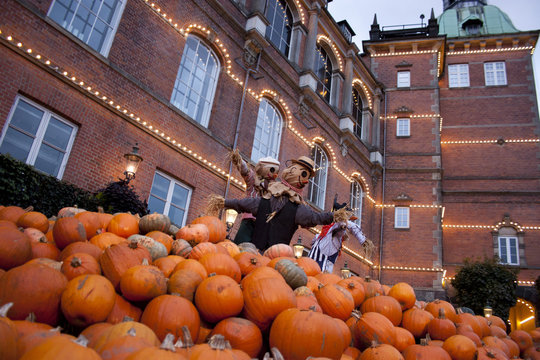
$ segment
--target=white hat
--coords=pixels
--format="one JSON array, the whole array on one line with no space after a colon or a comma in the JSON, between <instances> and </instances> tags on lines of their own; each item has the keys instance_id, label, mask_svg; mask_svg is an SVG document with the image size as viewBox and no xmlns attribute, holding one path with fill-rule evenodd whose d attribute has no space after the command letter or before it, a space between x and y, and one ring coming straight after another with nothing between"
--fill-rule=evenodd
<instances>
[{"instance_id":1,"label":"white hat","mask_svg":"<svg viewBox=\"0 0 540 360\"><path fill-rule=\"evenodd\" d=\"M275 165L280 166L280 162L277 160L271 157L264 157L259 159L258 163L265 164L271 164Z\"/></svg>"}]
</instances>

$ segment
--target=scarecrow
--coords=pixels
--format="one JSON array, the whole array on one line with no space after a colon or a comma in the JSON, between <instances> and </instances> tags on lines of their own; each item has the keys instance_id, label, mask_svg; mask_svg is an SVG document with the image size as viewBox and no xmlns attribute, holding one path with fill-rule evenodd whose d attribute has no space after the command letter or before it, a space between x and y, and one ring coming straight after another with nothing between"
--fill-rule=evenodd
<instances>
[{"instance_id":1,"label":"scarecrow","mask_svg":"<svg viewBox=\"0 0 540 360\"><path fill-rule=\"evenodd\" d=\"M341 249L344 241L348 240L348 232L354 236L361 245L370 246L372 245L370 241L366 242L366 238L359 225L353 222L358 217L352 216L349 220L334 223L323 226L321 233L314 237L312 241L312 247L308 255L318 263L322 270L331 273L334 265L338 257L341 253ZM346 207L346 203L341 204L337 203L337 194L334 202L333 211Z\"/></svg>"},{"instance_id":2,"label":"scarecrow","mask_svg":"<svg viewBox=\"0 0 540 360\"><path fill-rule=\"evenodd\" d=\"M291 239L298 227L310 227L346 221L352 214L344 208L331 212L318 213L305 204L302 195L303 188L308 184L309 180L315 173L313 160L303 155L297 159L289 160L286 168L282 171L281 180L271 183L268 187L268 191L258 198L228 199L215 195L211 196L208 207L209 213L216 212L224 208L231 208L239 212L246 212L255 216L255 224L251 243L252 241L261 252L271 246L280 243L289 244Z\"/></svg>"},{"instance_id":3,"label":"scarecrow","mask_svg":"<svg viewBox=\"0 0 540 360\"><path fill-rule=\"evenodd\" d=\"M251 198L256 198L267 192L269 184L277 178L279 170L280 162L270 157L264 157L259 160L253 169L249 167L247 163L242 158L238 150L238 148L229 153L230 160L236 167L245 181L246 187L246 197ZM255 217L249 213L243 213L241 222L234 241L237 245L244 242L251 242L255 221Z\"/></svg>"}]
</instances>

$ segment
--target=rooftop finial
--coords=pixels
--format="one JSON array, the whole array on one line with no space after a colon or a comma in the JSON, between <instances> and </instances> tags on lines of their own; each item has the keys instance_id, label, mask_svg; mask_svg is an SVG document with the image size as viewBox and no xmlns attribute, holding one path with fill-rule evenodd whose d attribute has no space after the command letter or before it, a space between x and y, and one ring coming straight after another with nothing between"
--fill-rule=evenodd
<instances>
[{"instance_id":1,"label":"rooftop finial","mask_svg":"<svg viewBox=\"0 0 540 360\"><path fill-rule=\"evenodd\" d=\"M377 15L375 12L373 22L372 26L373 25L378 25L377 20Z\"/></svg>"}]
</instances>

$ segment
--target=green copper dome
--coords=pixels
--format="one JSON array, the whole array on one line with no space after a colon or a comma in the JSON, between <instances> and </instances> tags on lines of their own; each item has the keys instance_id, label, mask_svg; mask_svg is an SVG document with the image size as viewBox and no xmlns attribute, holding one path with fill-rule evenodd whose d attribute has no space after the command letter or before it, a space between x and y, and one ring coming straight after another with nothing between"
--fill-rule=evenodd
<instances>
[{"instance_id":1,"label":"green copper dome","mask_svg":"<svg viewBox=\"0 0 540 360\"><path fill-rule=\"evenodd\" d=\"M446 34L449 38L458 37L466 37L519 32L519 30L515 28L507 14L506 14L497 7L490 5L477 5L475 6L463 7L447 9L443 13L438 19L440 35Z\"/></svg>"}]
</instances>

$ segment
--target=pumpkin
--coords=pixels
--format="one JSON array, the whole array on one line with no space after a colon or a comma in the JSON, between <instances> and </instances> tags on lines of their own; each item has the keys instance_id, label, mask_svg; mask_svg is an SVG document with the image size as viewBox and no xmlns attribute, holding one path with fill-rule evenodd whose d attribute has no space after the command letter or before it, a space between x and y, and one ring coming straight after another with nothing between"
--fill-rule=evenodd
<instances>
[{"instance_id":1,"label":"pumpkin","mask_svg":"<svg viewBox=\"0 0 540 360\"><path fill-rule=\"evenodd\" d=\"M418 339L424 337L427 332L427 327L429 323L434 317L428 312L424 310L416 308L412 308L403 312L402 322L401 326L408 330Z\"/></svg>"},{"instance_id":2,"label":"pumpkin","mask_svg":"<svg viewBox=\"0 0 540 360\"><path fill-rule=\"evenodd\" d=\"M267 258L269 257L263 256L261 257L269 260L266 265L267 266L273 268L275 268L276 264L281 260L285 259L290 261L296 264L296 259L293 257L276 257L272 259Z\"/></svg>"},{"instance_id":3,"label":"pumpkin","mask_svg":"<svg viewBox=\"0 0 540 360\"><path fill-rule=\"evenodd\" d=\"M87 239L86 235L86 231L82 223L77 219L73 217L66 217L57 219L53 227L52 231L54 240L57 247L62 250L67 246L72 243L77 242L85 242Z\"/></svg>"},{"instance_id":4,"label":"pumpkin","mask_svg":"<svg viewBox=\"0 0 540 360\"><path fill-rule=\"evenodd\" d=\"M138 234L139 232L138 218L135 216L128 213L118 213L113 216L109 223L107 227L107 231L115 234L121 237L127 238L134 234Z\"/></svg>"},{"instance_id":5,"label":"pumpkin","mask_svg":"<svg viewBox=\"0 0 540 360\"><path fill-rule=\"evenodd\" d=\"M157 241L150 237L137 234L135 234L128 237L127 240L129 242L135 241L139 244L147 248L151 256L153 261L159 258L167 256L168 253L166 248L161 242Z\"/></svg>"},{"instance_id":6,"label":"pumpkin","mask_svg":"<svg viewBox=\"0 0 540 360\"><path fill-rule=\"evenodd\" d=\"M236 261L239 266L242 276L245 276L258 267L265 266L266 264L263 259L268 259L258 254L254 254L249 252L241 252L234 256L234 260Z\"/></svg>"},{"instance_id":7,"label":"pumpkin","mask_svg":"<svg viewBox=\"0 0 540 360\"><path fill-rule=\"evenodd\" d=\"M43 329L28 333L19 336L17 343L17 350L18 358L20 358L28 351L34 347L42 343L51 337L56 336L63 336L73 340L77 339L75 337L67 334L62 334L60 331L61 327L56 327L58 328Z\"/></svg>"},{"instance_id":8,"label":"pumpkin","mask_svg":"<svg viewBox=\"0 0 540 360\"><path fill-rule=\"evenodd\" d=\"M5 227L0 229L0 269L8 270L23 264L32 258L32 250L30 240L27 235L15 228L16 229Z\"/></svg>"},{"instance_id":9,"label":"pumpkin","mask_svg":"<svg viewBox=\"0 0 540 360\"><path fill-rule=\"evenodd\" d=\"M296 307L301 310L309 310L318 312L323 313L323 311L318 302L313 292L306 286L302 286L295 289L294 292L296 299L297 304Z\"/></svg>"},{"instance_id":10,"label":"pumpkin","mask_svg":"<svg viewBox=\"0 0 540 360\"><path fill-rule=\"evenodd\" d=\"M153 262L153 265L159 268L167 278L171 275L174 269L178 263L186 259L182 258L184 257L174 255L171 255L157 259Z\"/></svg>"},{"instance_id":11,"label":"pumpkin","mask_svg":"<svg viewBox=\"0 0 540 360\"><path fill-rule=\"evenodd\" d=\"M292 360L304 360L309 356L318 356L338 359L347 347L343 338L343 334L336 320L327 315L311 311L303 311L293 307L282 312L277 316L273 322L270 330L269 341L270 347L275 347L279 349L285 359Z\"/></svg>"},{"instance_id":12,"label":"pumpkin","mask_svg":"<svg viewBox=\"0 0 540 360\"><path fill-rule=\"evenodd\" d=\"M130 354L134 353L142 349L155 346L145 339L137 337L135 328L131 328L125 336L118 337L109 341L103 345L99 353L103 360L116 360L123 359L127 358Z\"/></svg>"},{"instance_id":13,"label":"pumpkin","mask_svg":"<svg viewBox=\"0 0 540 360\"><path fill-rule=\"evenodd\" d=\"M400 352L392 345L384 344L379 344L375 343L361 353L359 360L402 360L404 359Z\"/></svg>"},{"instance_id":14,"label":"pumpkin","mask_svg":"<svg viewBox=\"0 0 540 360\"><path fill-rule=\"evenodd\" d=\"M191 251L189 255L190 260L191 259L198 260L204 255L211 253L218 253L218 249L216 245L212 243L208 242L203 242L194 246Z\"/></svg>"},{"instance_id":15,"label":"pumpkin","mask_svg":"<svg viewBox=\"0 0 540 360\"><path fill-rule=\"evenodd\" d=\"M175 267L172 274L173 274L177 271L183 269L188 269L192 270L196 272L200 275L202 279L205 279L208 275L208 273L203 265L197 261L192 259L185 259L185 260L178 263Z\"/></svg>"},{"instance_id":16,"label":"pumpkin","mask_svg":"<svg viewBox=\"0 0 540 360\"><path fill-rule=\"evenodd\" d=\"M444 308L440 308L438 317L435 318L430 321L427 326L427 331L432 339L445 341L449 337L457 334L456 326L452 321L446 318Z\"/></svg>"},{"instance_id":17,"label":"pumpkin","mask_svg":"<svg viewBox=\"0 0 540 360\"><path fill-rule=\"evenodd\" d=\"M194 346L189 357L190 360L198 360L215 359L232 360L249 359L248 355L242 351L237 349L231 349L230 345L223 335L217 334L210 338L207 344L201 344Z\"/></svg>"},{"instance_id":18,"label":"pumpkin","mask_svg":"<svg viewBox=\"0 0 540 360\"><path fill-rule=\"evenodd\" d=\"M394 326L399 326L401 322L402 318L402 313L400 304L394 297L381 295L380 296L376 296L366 299L361 305L360 309L362 313L371 312L377 312L387 317L391 321Z\"/></svg>"},{"instance_id":19,"label":"pumpkin","mask_svg":"<svg viewBox=\"0 0 540 360\"><path fill-rule=\"evenodd\" d=\"M102 232L90 238L89 242L94 245L98 247L100 250L104 250L109 247L113 245L127 242L125 238L119 236L111 232Z\"/></svg>"},{"instance_id":20,"label":"pumpkin","mask_svg":"<svg viewBox=\"0 0 540 360\"><path fill-rule=\"evenodd\" d=\"M22 216L25 212L34 210L31 206L30 208L24 209L18 206L6 206L0 209L0 220L7 220L12 222L16 224L20 216Z\"/></svg>"},{"instance_id":21,"label":"pumpkin","mask_svg":"<svg viewBox=\"0 0 540 360\"><path fill-rule=\"evenodd\" d=\"M505 331L505 333L507 329L505 321L500 318L500 317L493 315L491 315L489 319L489 320L491 323L491 325L499 327Z\"/></svg>"},{"instance_id":22,"label":"pumpkin","mask_svg":"<svg viewBox=\"0 0 540 360\"><path fill-rule=\"evenodd\" d=\"M248 354L252 358L256 358L262 348L263 342L262 334L259 328L252 322L246 319L237 317L229 317L217 323L215 327L211 330L210 336L218 334L223 335L233 348L242 350Z\"/></svg>"},{"instance_id":23,"label":"pumpkin","mask_svg":"<svg viewBox=\"0 0 540 360\"><path fill-rule=\"evenodd\" d=\"M105 331L111 328L113 324L105 322L99 322L91 325L82 330L80 334L86 337L89 341L87 346L94 349L96 348L96 344L101 336L105 333Z\"/></svg>"},{"instance_id":24,"label":"pumpkin","mask_svg":"<svg viewBox=\"0 0 540 360\"><path fill-rule=\"evenodd\" d=\"M142 323L130 320L126 320L113 325L107 323L108 326L97 335L94 343L93 348L99 353L107 343L117 338L125 336L133 329L135 330L135 336L138 338L143 339L155 346L159 346L159 340L153 330L146 325ZM96 323L90 327L97 325Z\"/></svg>"},{"instance_id":25,"label":"pumpkin","mask_svg":"<svg viewBox=\"0 0 540 360\"><path fill-rule=\"evenodd\" d=\"M120 287L123 297L131 301L147 301L152 299L167 292L167 281L165 276L157 267L149 265L147 260L145 258L142 264L131 267L122 274L120 281Z\"/></svg>"},{"instance_id":26,"label":"pumpkin","mask_svg":"<svg viewBox=\"0 0 540 360\"><path fill-rule=\"evenodd\" d=\"M515 358L519 357L520 353L520 350L518 344L514 341L508 336L500 339L506 344L509 351L509 357L511 358Z\"/></svg>"},{"instance_id":27,"label":"pumpkin","mask_svg":"<svg viewBox=\"0 0 540 360\"><path fill-rule=\"evenodd\" d=\"M341 280L336 284L344 288L351 293L352 297L353 297L354 303L355 308L360 306L364 302L365 298L365 291L363 285L357 282L348 278Z\"/></svg>"},{"instance_id":28,"label":"pumpkin","mask_svg":"<svg viewBox=\"0 0 540 360\"><path fill-rule=\"evenodd\" d=\"M267 249L265 251L263 255L271 259L273 259L279 257L293 257L294 259L294 253L292 247L287 244L283 244L279 243L281 244L276 244L271 246Z\"/></svg>"},{"instance_id":29,"label":"pumpkin","mask_svg":"<svg viewBox=\"0 0 540 360\"><path fill-rule=\"evenodd\" d=\"M428 303L427 303L424 309L429 312L435 317L439 317L439 309L444 308L444 313L446 318L453 322L456 322L457 318L456 310L452 304L443 300L437 299Z\"/></svg>"},{"instance_id":30,"label":"pumpkin","mask_svg":"<svg viewBox=\"0 0 540 360\"><path fill-rule=\"evenodd\" d=\"M247 286L247 283L261 279L266 278L273 278L278 280L285 284L286 283L282 276L274 269L270 267L265 266L263 267L259 267L254 270L244 277L241 281L242 288L243 287Z\"/></svg>"},{"instance_id":31,"label":"pumpkin","mask_svg":"<svg viewBox=\"0 0 540 360\"><path fill-rule=\"evenodd\" d=\"M248 242L244 242L239 244L238 245L238 246L241 252L248 252L256 254L259 254L259 252L257 248L254 243Z\"/></svg>"},{"instance_id":32,"label":"pumpkin","mask_svg":"<svg viewBox=\"0 0 540 360\"><path fill-rule=\"evenodd\" d=\"M427 339L420 339L420 345L414 344L408 347L404 350L402 352L405 360L427 359L432 360L453 360L450 356L445 350L438 346L428 345Z\"/></svg>"},{"instance_id":33,"label":"pumpkin","mask_svg":"<svg viewBox=\"0 0 540 360\"><path fill-rule=\"evenodd\" d=\"M87 239L89 239L94 236L100 231L104 228L100 219L98 213L89 211L78 213L73 216L80 221L83 225L85 229L86 233Z\"/></svg>"},{"instance_id":34,"label":"pumpkin","mask_svg":"<svg viewBox=\"0 0 540 360\"><path fill-rule=\"evenodd\" d=\"M7 313L11 306L13 306L13 303L5 303L0 309L0 355L3 360L17 360L17 347L18 333L14 323L7 317Z\"/></svg>"},{"instance_id":35,"label":"pumpkin","mask_svg":"<svg viewBox=\"0 0 540 360\"><path fill-rule=\"evenodd\" d=\"M399 282L391 287L388 293L388 295L394 298L398 301L401 306L402 312L413 307L416 301L416 296L413 288L408 284L404 282Z\"/></svg>"},{"instance_id":36,"label":"pumpkin","mask_svg":"<svg viewBox=\"0 0 540 360\"><path fill-rule=\"evenodd\" d=\"M172 248L173 240L172 236L169 235L161 231L160 231L155 230L150 232L146 233L146 236L151 238L157 241L165 246L166 250L166 254L170 253Z\"/></svg>"},{"instance_id":37,"label":"pumpkin","mask_svg":"<svg viewBox=\"0 0 540 360\"><path fill-rule=\"evenodd\" d=\"M322 284L318 279L312 276L308 276L308 281L306 285L310 290L314 291L319 288L319 285Z\"/></svg>"},{"instance_id":38,"label":"pumpkin","mask_svg":"<svg viewBox=\"0 0 540 360\"><path fill-rule=\"evenodd\" d=\"M39 241L35 242L31 241L31 251L32 255L31 256L33 259L38 258L48 258L53 260L57 260L60 254L60 250L53 243L49 242L44 235Z\"/></svg>"},{"instance_id":39,"label":"pumpkin","mask_svg":"<svg viewBox=\"0 0 540 360\"><path fill-rule=\"evenodd\" d=\"M193 337L197 337L199 332L200 322L200 317L198 312L194 305L189 301L182 297L173 295L161 295L151 300L146 306L141 317L141 322L151 328L160 339L164 339L168 332L172 332L175 337L180 336L182 326L186 325Z\"/></svg>"},{"instance_id":40,"label":"pumpkin","mask_svg":"<svg viewBox=\"0 0 540 360\"><path fill-rule=\"evenodd\" d=\"M166 215L157 213L149 214L143 216L139 221L139 232L144 235L154 231L165 232L170 228L171 222L170 218Z\"/></svg>"},{"instance_id":41,"label":"pumpkin","mask_svg":"<svg viewBox=\"0 0 540 360\"><path fill-rule=\"evenodd\" d=\"M85 360L100 360L101 358L97 352L90 348L86 347L87 340L83 337L78 338L77 341L73 341L67 337L63 336L54 336L49 338L42 343L32 348L21 357L21 360L43 359L66 360L76 359Z\"/></svg>"},{"instance_id":42,"label":"pumpkin","mask_svg":"<svg viewBox=\"0 0 540 360\"><path fill-rule=\"evenodd\" d=\"M92 255L85 253L76 253L69 256L62 261L61 271L66 277L69 281L70 280L80 275L87 274L94 274L101 275L101 270L100 266L98 262Z\"/></svg>"},{"instance_id":43,"label":"pumpkin","mask_svg":"<svg viewBox=\"0 0 540 360\"><path fill-rule=\"evenodd\" d=\"M352 360L357 360L359 357L361 353L361 351L353 347L349 346L344 351L340 360L349 360L349 358Z\"/></svg>"},{"instance_id":44,"label":"pumpkin","mask_svg":"<svg viewBox=\"0 0 540 360\"><path fill-rule=\"evenodd\" d=\"M394 329L394 341L393 345L398 351L402 352L407 348L410 346L415 344L415 339L411 332L401 327L396 326Z\"/></svg>"},{"instance_id":45,"label":"pumpkin","mask_svg":"<svg viewBox=\"0 0 540 360\"><path fill-rule=\"evenodd\" d=\"M215 275L207 278L200 283L195 292L194 302L202 319L211 323L215 323L229 317L236 316L242 311L244 304L244 300L242 291L238 283L230 277L223 275Z\"/></svg>"},{"instance_id":46,"label":"pumpkin","mask_svg":"<svg viewBox=\"0 0 540 360\"><path fill-rule=\"evenodd\" d=\"M321 273L321 269L319 265L315 260L308 257L301 257L297 259L297 264L303 269L307 276L314 276L320 273Z\"/></svg>"},{"instance_id":47,"label":"pumpkin","mask_svg":"<svg viewBox=\"0 0 540 360\"><path fill-rule=\"evenodd\" d=\"M214 243L218 243L226 239L227 231L226 223L216 216L211 216L207 215L205 216L201 216L193 220L191 223L195 225L200 224L204 224L208 229L209 233L209 237L208 241Z\"/></svg>"},{"instance_id":48,"label":"pumpkin","mask_svg":"<svg viewBox=\"0 0 540 360\"><path fill-rule=\"evenodd\" d=\"M488 319L483 316L479 315L475 315L476 318L480 328L481 333L480 337L483 338L491 335L491 331L489 327L489 324Z\"/></svg>"},{"instance_id":49,"label":"pumpkin","mask_svg":"<svg viewBox=\"0 0 540 360\"><path fill-rule=\"evenodd\" d=\"M171 251L169 252L173 255L176 255L181 256L185 258L187 258L192 250L192 246L185 240L181 239L178 239L174 240L171 246Z\"/></svg>"},{"instance_id":50,"label":"pumpkin","mask_svg":"<svg viewBox=\"0 0 540 360\"><path fill-rule=\"evenodd\" d=\"M54 269L60 271L62 263L58 261L48 258L36 258L30 260L23 265L30 264L38 264L45 265Z\"/></svg>"},{"instance_id":51,"label":"pumpkin","mask_svg":"<svg viewBox=\"0 0 540 360\"><path fill-rule=\"evenodd\" d=\"M31 313L26 319L22 320L14 320L12 321L17 331L18 337L20 338L28 334L33 333L37 331L48 330L54 329L49 324L40 323L35 321L35 314ZM2 317L0 311L0 318Z\"/></svg>"},{"instance_id":52,"label":"pumpkin","mask_svg":"<svg viewBox=\"0 0 540 360\"><path fill-rule=\"evenodd\" d=\"M114 306L115 298L115 291L113 286L109 280L101 275L91 274L85 274L77 277L69 281L61 297L61 309L68 322L73 325L79 327L85 327L94 323L105 321Z\"/></svg>"},{"instance_id":53,"label":"pumpkin","mask_svg":"<svg viewBox=\"0 0 540 360\"><path fill-rule=\"evenodd\" d=\"M344 321L348 319L354 307L354 301L351 294L344 288L336 284L329 284L327 285L321 285L314 293L320 306L325 314L338 318Z\"/></svg>"},{"instance_id":54,"label":"pumpkin","mask_svg":"<svg viewBox=\"0 0 540 360\"><path fill-rule=\"evenodd\" d=\"M87 211L84 209L78 208L76 204L75 206L71 207L65 207L60 209L57 215L57 218L72 217L78 213Z\"/></svg>"},{"instance_id":55,"label":"pumpkin","mask_svg":"<svg viewBox=\"0 0 540 360\"><path fill-rule=\"evenodd\" d=\"M177 353L175 347L173 343L174 335L168 334L159 348L155 347L145 347L128 355L126 360L145 360L150 359L173 360L187 360L187 358L181 354Z\"/></svg>"},{"instance_id":56,"label":"pumpkin","mask_svg":"<svg viewBox=\"0 0 540 360\"><path fill-rule=\"evenodd\" d=\"M483 338L482 339L482 343L483 341L484 345L490 348L495 348L499 349L504 352L504 354L508 357L510 357L510 350L507 345L504 341L496 337L491 336L487 336Z\"/></svg>"},{"instance_id":57,"label":"pumpkin","mask_svg":"<svg viewBox=\"0 0 540 360\"><path fill-rule=\"evenodd\" d=\"M200 243L209 242L209 231L208 227L204 224L200 223L201 224L189 224L179 229L175 236L176 239L182 239L186 241L193 247Z\"/></svg>"},{"instance_id":58,"label":"pumpkin","mask_svg":"<svg viewBox=\"0 0 540 360\"><path fill-rule=\"evenodd\" d=\"M479 336L480 338L482 335L482 330L478 321L474 314L466 313L464 312L460 309L458 309L458 313L457 313L455 322L456 324L463 323L468 325L472 327L473 332Z\"/></svg>"},{"instance_id":59,"label":"pumpkin","mask_svg":"<svg viewBox=\"0 0 540 360\"><path fill-rule=\"evenodd\" d=\"M383 295L384 295L384 290L381 285L377 280L373 280L368 275L363 283L364 286L365 294L366 299L375 296L376 294Z\"/></svg>"},{"instance_id":60,"label":"pumpkin","mask_svg":"<svg viewBox=\"0 0 540 360\"><path fill-rule=\"evenodd\" d=\"M500 338L504 338L508 335L507 334L504 330L497 326L490 326L490 334L491 336L495 336Z\"/></svg>"},{"instance_id":61,"label":"pumpkin","mask_svg":"<svg viewBox=\"0 0 540 360\"><path fill-rule=\"evenodd\" d=\"M121 295L115 293L115 301L113 307L111 311L108 315L106 319L107 323L116 324L122 322L127 316L135 321L139 321L142 313L142 310L128 301L124 299Z\"/></svg>"},{"instance_id":62,"label":"pumpkin","mask_svg":"<svg viewBox=\"0 0 540 360\"><path fill-rule=\"evenodd\" d=\"M293 290L301 286L305 286L307 283L307 276L302 268L293 262L287 259L281 259L276 263L274 267L281 275L287 283Z\"/></svg>"},{"instance_id":63,"label":"pumpkin","mask_svg":"<svg viewBox=\"0 0 540 360\"><path fill-rule=\"evenodd\" d=\"M39 212L33 211L28 211L30 212L25 212L18 218L16 223L18 227L27 228L34 228L45 233L49 228L49 222L47 217L43 214Z\"/></svg>"},{"instance_id":64,"label":"pumpkin","mask_svg":"<svg viewBox=\"0 0 540 360\"><path fill-rule=\"evenodd\" d=\"M368 348L374 340L376 340L381 343L393 345L394 341L394 327L390 320L383 315L375 312L367 312L369 313L359 314L353 313L353 320L347 320L348 325L352 329L353 339L355 342L355 346L362 350Z\"/></svg>"},{"instance_id":65,"label":"pumpkin","mask_svg":"<svg viewBox=\"0 0 540 360\"><path fill-rule=\"evenodd\" d=\"M296 298L293 291L278 274L279 278L275 277L269 277L253 278L242 283L244 299L244 317L255 323L263 331L267 329L278 314L287 309L296 307ZM253 275L259 268L251 273L249 276Z\"/></svg>"},{"instance_id":66,"label":"pumpkin","mask_svg":"<svg viewBox=\"0 0 540 360\"><path fill-rule=\"evenodd\" d=\"M8 270L5 274L0 277L0 304L4 304L12 301L14 305L8 312L10 319L19 320L23 320L31 313L36 314L36 321L54 326L56 325L58 321L60 298L68 282L65 276L58 270L46 265L33 263L34 264L27 264Z\"/></svg>"},{"instance_id":67,"label":"pumpkin","mask_svg":"<svg viewBox=\"0 0 540 360\"><path fill-rule=\"evenodd\" d=\"M512 330L509 334L509 336L512 340L516 342L519 347L520 351L521 352L526 351L525 350L530 347L534 345L533 344L532 338L530 334L524 330L516 329L517 330Z\"/></svg>"},{"instance_id":68,"label":"pumpkin","mask_svg":"<svg viewBox=\"0 0 540 360\"><path fill-rule=\"evenodd\" d=\"M336 284L343 279L339 276L335 274L331 273L322 272L314 276L319 282L325 285L330 284Z\"/></svg>"},{"instance_id":69,"label":"pumpkin","mask_svg":"<svg viewBox=\"0 0 540 360\"><path fill-rule=\"evenodd\" d=\"M203 280L203 277L197 272L191 269L185 268L187 269L180 269L176 271L171 275L167 284L167 292L171 294L176 294L183 297L192 302L193 302L196 290L199 285Z\"/></svg>"},{"instance_id":70,"label":"pumpkin","mask_svg":"<svg viewBox=\"0 0 540 360\"><path fill-rule=\"evenodd\" d=\"M208 273L214 273L220 275L225 275L240 283L241 277L241 273L240 268L236 261L231 257L227 254L215 253L210 253L201 257L199 261L205 268Z\"/></svg>"},{"instance_id":71,"label":"pumpkin","mask_svg":"<svg viewBox=\"0 0 540 360\"><path fill-rule=\"evenodd\" d=\"M128 242L114 245L104 250L99 259L99 262L104 276L108 278L116 289L119 289L120 279L124 272L133 266L140 265L145 258L150 262L151 258L149 251L145 247L134 242L126 243Z\"/></svg>"},{"instance_id":72,"label":"pumpkin","mask_svg":"<svg viewBox=\"0 0 540 360\"><path fill-rule=\"evenodd\" d=\"M532 346L524 350L522 354L525 359L535 360L539 360L540 358L540 348L536 346Z\"/></svg>"},{"instance_id":73,"label":"pumpkin","mask_svg":"<svg viewBox=\"0 0 540 360\"><path fill-rule=\"evenodd\" d=\"M0 229L2 228L6 228L18 229L17 225L13 222L8 220L0 220ZM36 231L38 231L37 228Z\"/></svg>"},{"instance_id":74,"label":"pumpkin","mask_svg":"<svg viewBox=\"0 0 540 360\"><path fill-rule=\"evenodd\" d=\"M482 345L484 346L479 347L477 352L477 356L476 360L508 360L509 358L501 349L493 347L491 347L487 345Z\"/></svg>"},{"instance_id":75,"label":"pumpkin","mask_svg":"<svg viewBox=\"0 0 540 360\"><path fill-rule=\"evenodd\" d=\"M47 239L44 233L44 232L34 228L25 228L23 231L29 238L31 242L38 242L44 238ZM17 229L17 226L14 225L12 228ZM8 222L12 225L14 223Z\"/></svg>"},{"instance_id":76,"label":"pumpkin","mask_svg":"<svg viewBox=\"0 0 540 360\"><path fill-rule=\"evenodd\" d=\"M62 261L69 256L75 253L85 253L89 254L99 261L99 257L103 251L99 247L89 242L77 242L69 245L60 252L58 259Z\"/></svg>"},{"instance_id":77,"label":"pumpkin","mask_svg":"<svg viewBox=\"0 0 540 360\"><path fill-rule=\"evenodd\" d=\"M443 345L443 349L450 355L453 360L472 360L476 359L477 353L477 348L475 344L472 340L465 336L457 334L450 337L444 341Z\"/></svg>"},{"instance_id":78,"label":"pumpkin","mask_svg":"<svg viewBox=\"0 0 540 360\"><path fill-rule=\"evenodd\" d=\"M240 254L240 250L237 244L229 240L224 240L220 242L215 245L220 246L226 249L229 255L234 258L239 254Z\"/></svg>"}]
</instances>

